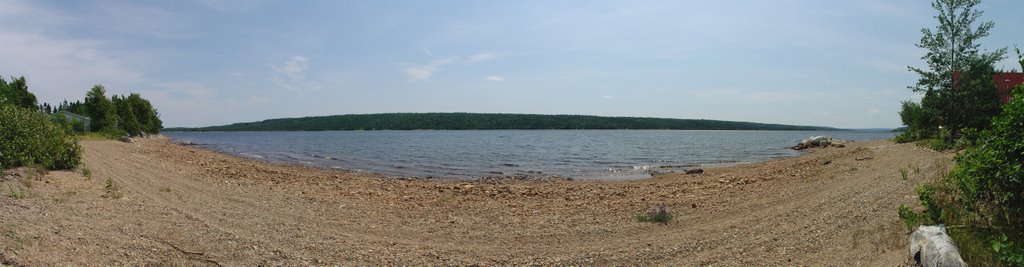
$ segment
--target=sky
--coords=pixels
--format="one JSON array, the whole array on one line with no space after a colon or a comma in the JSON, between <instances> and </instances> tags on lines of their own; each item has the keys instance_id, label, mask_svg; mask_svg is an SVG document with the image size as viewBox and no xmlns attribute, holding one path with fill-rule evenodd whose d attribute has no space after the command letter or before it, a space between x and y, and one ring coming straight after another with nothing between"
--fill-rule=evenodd
<instances>
[{"instance_id":1,"label":"sky","mask_svg":"<svg viewBox=\"0 0 1024 267\"><path fill-rule=\"evenodd\" d=\"M854 0L848 1L793 0L653 1L245 1L228 0L134 1L0 1L0 76L26 76L31 91L43 102L80 101L91 86L102 83L109 95L139 93L156 106L166 127L208 126L285 117L402 112L453 112L571 114L729 120L849 128L890 128L902 125L897 114L902 101L921 98L906 88L918 79L906 66L922 67L925 50L915 47L923 28L937 25L929 1ZM996 27L980 42L986 50L1024 45L1024 0L992 0L982 3L983 21L994 21ZM1020 69L1012 52L996 68Z\"/></svg>"}]
</instances>

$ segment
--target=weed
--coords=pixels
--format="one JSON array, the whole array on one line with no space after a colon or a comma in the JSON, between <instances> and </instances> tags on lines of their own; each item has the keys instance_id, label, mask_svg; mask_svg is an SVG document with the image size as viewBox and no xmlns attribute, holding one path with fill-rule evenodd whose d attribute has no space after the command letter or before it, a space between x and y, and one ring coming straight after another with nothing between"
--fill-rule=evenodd
<instances>
[{"instance_id":1,"label":"weed","mask_svg":"<svg viewBox=\"0 0 1024 267\"><path fill-rule=\"evenodd\" d=\"M160 191L165 192L170 192L172 191L170 187L164 187L160 189Z\"/></svg>"},{"instance_id":2,"label":"weed","mask_svg":"<svg viewBox=\"0 0 1024 267\"><path fill-rule=\"evenodd\" d=\"M900 174L903 181L904 179L904 181L908 180L908 173L909 173L908 169L904 168L900 168L899 171Z\"/></svg>"},{"instance_id":3,"label":"weed","mask_svg":"<svg viewBox=\"0 0 1024 267\"><path fill-rule=\"evenodd\" d=\"M1015 242L1009 240L1007 236L1004 234L990 242L992 249L998 257L1000 261L1015 266L1024 266L1024 245L1015 243Z\"/></svg>"},{"instance_id":4,"label":"weed","mask_svg":"<svg viewBox=\"0 0 1024 267\"><path fill-rule=\"evenodd\" d=\"M898 217L902 220L908 231L914 231L917 226L923 225L927 223L927 219L922 215L915 212L910 208L905 205L900 205L898 209Z\"/></svg>"},{"instance_id":5,"label":"weed","mask_svg":"<svg viewBox=\"0 0 1024 267\"><path fill-rule=\"evenodd\" d=\"M84 168L84 166L81 170L82 175L87 179L85 180L90 180L91 178L92 171L88 168Z\"/></svg>"},{"instance_id":6,"label":"weed","mask_svg":"<svg viewBox=\"0 0 1024 267\"><path fill-rule=\"evenodd\" d=\"M119 199L124 195L121 193L119 188L111 178L108 178L105 183L105 194L102 196L106 198Z\"/></svg>"},{"instance_id":7,"label":"weed","mask_svg":"<svg viewBox=\"0 0 1024 267\"><path fill-rule=\"evenodd\" d=\"M32 188L33 184L33 180L31 175L28 176L20 180L20 182L24 187L28 188Z\"/></svg>"},{"instance_id":8,"label":"weed","mask_svg":"<svg viewBox=\"0 0 1024 267\"><path fill-rule=\"evenodd\" d=\"M21 199L25 197L24 192L23 192L19 189L17 189L14 187L10 185L8 185L10 193L10 196L16 199Z\"/></svg>"},{"instance_id":9,"label":"weed","mask_svg":"<svg viewBox=\"0 0 1024 267\"><path fill-rule=\"evenodd\" d=\"M656 207L648 209L645 213L637 214L635 218L637 222L648 223L661 223L666 225L671 220L673 216L669 212L664 204L661 204Z\"/></svg>"},{"instance_id":10,"label":"weed","mask_svg":"<svg viewBox=\"0 0 1024 267\"><path fill-rule=\"evenodd\" d=\"M31 246L31 240L23 237L18 234L16 230L16 225L12 224L8 224L4 226L3 233L3 237L10 239L12 243L15 250L20 250L27 246Z\"/></svg>"}]
</instances>

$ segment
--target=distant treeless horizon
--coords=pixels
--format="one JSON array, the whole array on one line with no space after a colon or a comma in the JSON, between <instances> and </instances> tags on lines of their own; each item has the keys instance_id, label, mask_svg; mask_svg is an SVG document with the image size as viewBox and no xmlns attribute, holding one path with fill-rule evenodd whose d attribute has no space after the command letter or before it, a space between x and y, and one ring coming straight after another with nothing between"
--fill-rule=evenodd
<instances>
[{"instance_id":1,"label":"distant treeless horizon","mask_svg":"<svg viewBox=\"0 0 1024 267\"><path fill-rule=\"evenodd\" d=\"M898 113L901 101L921 98L906 88L918 78L906 66L922 67L925 50L915 47L921 28L934 26L933 11L927 1L699 1L657 2L518 1L512 2L401 1L389 2L203 0L141 3L128 1L12 1L0 1L0 58L0 76L25 76L40 102L56 103L83 99L85 90L102 83L111 95L138 92L158 109L165 125L176 127L212 126L277 118L379 113L444 112L581 115L720 120L846 128L895 128L901 125ZM1024 1L988 0L983 2L984 20L996 22L990 36L982 39L982 49L990 50L1024 44L1018 33L1024 32L1018 10L1024 10ZM1019 64L1008 58L995 66L1009 71Z\"/></svg>"}]
</instances>

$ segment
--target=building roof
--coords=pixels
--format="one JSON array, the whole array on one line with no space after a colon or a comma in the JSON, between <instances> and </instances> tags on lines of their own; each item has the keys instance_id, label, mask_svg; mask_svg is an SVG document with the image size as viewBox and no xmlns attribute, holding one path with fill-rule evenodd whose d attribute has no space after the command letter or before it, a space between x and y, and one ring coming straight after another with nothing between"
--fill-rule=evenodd
<instances>
[{"instance_id":1,"label":"building roof","mask_svg":"<svg viewBox=\"0 0 1024 267\"><path fill-rule=\"evenodd\" d=\"M84 121L91 121L90 117L74 113L62 110L55 113L62 115L66 117Z\"/></svg>"}]
</instances>

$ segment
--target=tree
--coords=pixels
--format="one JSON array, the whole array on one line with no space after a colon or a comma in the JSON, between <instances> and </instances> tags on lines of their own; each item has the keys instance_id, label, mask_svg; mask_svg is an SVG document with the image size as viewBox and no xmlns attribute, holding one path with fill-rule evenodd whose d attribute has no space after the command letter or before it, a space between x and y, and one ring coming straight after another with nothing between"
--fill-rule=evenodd
<instances>
[{"instance_id":1,"label":"tree","mask_svg":"<svg viewBox=\"0 0 1024 267\"><path fill-rule=\"evenodd\" d=\"M139 123L132 105L126 97L114 95L115 96L110 97L118 118L118 127L128 133L129 135L134 136L140 135L141 131Z\"/></svg>"},{"instance_id":2,"label":"tree","mask_svg":"<svg viewBox=\"0 0 1024 267\"><path fill-rule=\"evenodd\" d=\"M117 118L113 104L105 95L105 88L101 85L95 85L86 95L84 106L87 114L91 119L92 129L99 131L116 128Z\"/></svg>"},{"instance_id":3,"label":"tree","mask_svg":"<svg viewBox=\"0 0 1024 267\"><path fill-rule=\"evenodd\" d=\"M972 95L976 93L983 93L984 88L968 88L974 86L988 86L980 80L991 79L991 73L983 73L986 69L991 70L992 65L1005 57L1006 47L990 52L982 52L978 41L988 35L988 31L995 25L990 21L974 25L983 12L974 8L980 4L981 0L935 0L931 6L939 13L935 18L940 22L935 29L923 28L921 41L915 46L929 50L922 58L928 65L927 69L907 67L920 76L916 85L910 87L914 92L925 93L925 98L936 98L921 101L923 107L937 111L941 123L956 134L964 126L968 117L986 113L989 104L976 105L965 103L964 99L989 101L984 95ZM954 74L964 74L960 78L976 82L958 83L954 87Z\"/></svg>"},{"instance_id":4,"label":"tree","mask_svg":"<svg viewBox=\"0 0 1024 267\"><path fill-rule=\"evenodd\" d=\"M26 80L23 76L18 78L12 78L11 82L9 83L0 78L0 103L11 104L20 107L34 110L38 109L38 105L36 96L30 92L29 93Z\"/></svg>"},{"instance_id":5,"label":"tree","mask_svg":"<svg viewBox=\"0 0 1024 267\"><path fill-rule=\"evenodd\" d=\"M130 103L131 107L134 112L134 116L137 120L141 131L146 133L153 134L159 133L162 127L162 122L159 118L159 114L149 101L143 98L138 93L132 93L127 98L127 102Z\"/></svg>"}]
</instances>

